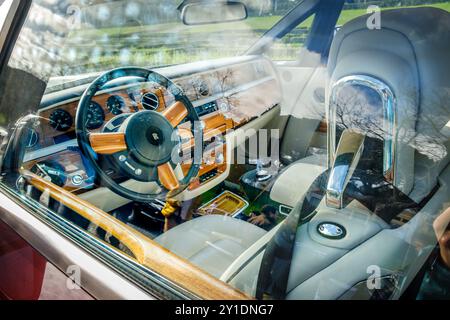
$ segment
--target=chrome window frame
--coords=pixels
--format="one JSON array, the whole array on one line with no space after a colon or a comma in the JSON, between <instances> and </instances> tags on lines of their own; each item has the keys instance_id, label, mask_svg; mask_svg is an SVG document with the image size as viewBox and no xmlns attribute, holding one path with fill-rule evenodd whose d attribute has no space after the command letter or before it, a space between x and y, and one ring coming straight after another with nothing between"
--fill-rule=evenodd
<instances>
[{"instance_id":1,"label":"chrome window frame","mask_svg":"<svg viewBox=\"0 0 450 320\"><path fill-rule=\"evenodd\" d=\"M382 101L383 117L385 121L383 121L384 130L386 134L384 141L383 160L383 175L388 182L395 184L396 145L397 143L397 100L391 88L384 82L374 77L365 75L353 75L342 77L331 85L329 99L327 103L327 127L328 167L331 168L334 162L336 147L336 102L339 91L346 87L357 85L364 86L374 90L378 93Z\"/></svg>"}]
</instances>

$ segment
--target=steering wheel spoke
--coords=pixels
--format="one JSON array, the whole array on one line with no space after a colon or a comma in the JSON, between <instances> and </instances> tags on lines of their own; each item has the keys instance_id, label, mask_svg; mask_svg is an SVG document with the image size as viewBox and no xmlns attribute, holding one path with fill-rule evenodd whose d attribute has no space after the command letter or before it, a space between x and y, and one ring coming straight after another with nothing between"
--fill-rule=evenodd
<instances>
[{"instance_id":1,"label":"steering wheel spoke","mask_svg":"<svg viewBox=\"0 0 450 320\"><path fill-rule=\"evenodd\" d=\"M174 128L180 124L184 118L188 115L188 111L185 105L180 101L176 101L175 103L161 112L164 117L169 121Z\"/></svg>"},{"instance_id":2,"label":"steering wheel spoke","mask_svg":"<svg viewBox=\"0 0 450 320\"><path fill-rule=\"evenodd\" d=\"M169 162L167 162L163 164L158 166L158 178L160 182L167 190L171 191L176 189L179 188L179 182L173 169Z\"/></svg>"},{"instance_id":3,"label":"steering wheel spoke","mask_svg":"<svg viewBox=\"0 0 450 320\"><path fill-rule=\"evenodd\" d=\"M97 154L113 154L118 152L127 150L127 147L125 139L125 134L121 132L112 132L108 133L89 133L89 141L92 148Z\"/></svg>"}]
</instances>

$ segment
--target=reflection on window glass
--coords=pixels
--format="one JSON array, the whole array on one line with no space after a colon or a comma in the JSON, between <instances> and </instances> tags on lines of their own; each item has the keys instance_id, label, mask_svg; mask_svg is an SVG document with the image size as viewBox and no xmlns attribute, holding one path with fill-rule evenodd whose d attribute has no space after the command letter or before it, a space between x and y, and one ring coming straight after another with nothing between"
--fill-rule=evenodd
<instances>
[{"instance_id":1,"label":"reflection on window glass","mask_svg":"<svg viewBox=\"0 0 450 320\"><path fill-rule=\"evenodd\" d=\"M290 61L298 60L299 56L301 53L300 49L304 47L307 36L308 36L311 25L314 18L314 14L307 19L280 39L276 39L273 44L269 47L266 53L268 57L276 61Z\"/></svg>"},{"instance_id":2,"label":"reflection on window glass","mask_svg":"<svg viewBox=\"0 0 450 320\"><path fill-rule=\"evenodd\" d=\"M422 0L414 1L416 0L402 2L396 1L390 1L376 0L371 2L363 1L351 1L346 2L337 22L337 26L341 26L353 19L359 16L365 15L369 12L367 11L374 12L369 10L369 5L373 6L377 6L381 11L386 10L398 8L417 7L424 6L437 8L442 9L446 11L450 11L450 2L446 1L438 0Z\"/></svg>"},{"instance_id":3,"label":"reflection on window glass","mask_svg":"<svg viewBox=\"0 0 450 320\"><path fill-rule=\"evenodd\" d=\"M21 67L29 69L35 58L41 59L38 72L40 77L56 77L94 72L101 68L106 69L124 65L155 66L170 65L203 60L241 55L263 34L275 24L287 12L297 5L300 1L245 1L248 11L248 18L242 21L204 25L185 26L180 19L180 12L176 9L180 1L116 1L86 5L79 1L65 2L65 6L55 6L49 0L34 1L25 29L22 33L16 50L21 59L15 62ZM298 47L298 41L304 32L300 30L299 35L289 42ZM45 43L43 50L41 41Z\"/></svg>"},{"instance_id":4,"label":"reflection on window glass","mask_svg":"<svg viewBox=\"0 0 450 320\"><path fill-rule=\"evenodd\" d=\"M305 45L307 37L325 36L311 30L314 14L266 48L262 55L245 56L246 51L302 1L298 0L246 0L249 18L241 21L187 26L180 20L179 1L96 1L34 0L9 61L0 75L0 125L8 129L1 150L0 188L39 219L71 239L123 276L164 297L239 298L284 299L382 299L399 298L424 265L422 298L430 297L449 268L448 207L450 203L449 135L445 131L450 118L449 101L450 72L446 72L450 16L447 11L422 8L412 19L405 19L402 5L392 1L382 2L382 9L401 8L386 14L386 29L368 31L364 15L368 1L345 3L335 30L327 27L331 48L309 54ZM413 30L398 41L391 41L392 31ZM283 103L292 103L292 113L281 113ZM298 60L298 64L272 62L282 60ZM337 17L340 12L329 12L321 17ZM449 3L433 3L438 7L447 8ZM423 84L419 76L425 74L427 82ZM413 0L406 5L426 3ZM429 27L437 21L440 28ZM445 51L440 55L431 49Z\"/></svg>"}]
</instances>

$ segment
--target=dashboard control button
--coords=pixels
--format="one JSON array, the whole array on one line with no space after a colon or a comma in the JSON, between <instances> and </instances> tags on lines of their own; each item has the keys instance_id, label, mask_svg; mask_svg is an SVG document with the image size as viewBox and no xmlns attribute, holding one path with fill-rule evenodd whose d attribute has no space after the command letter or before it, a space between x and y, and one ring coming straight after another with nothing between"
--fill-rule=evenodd
<instances>
[{"instance_id":1,"label":"dashboard control button","mask_svg":"<svg viewBox=\"0 0 450 320\"><path fill-rule=\"evenodd\" d=\"M76 175L75 175L71 178L72 184L77 186L82 184L84 180L82 176L78 174Z\"/></svg>"}]
</instances>

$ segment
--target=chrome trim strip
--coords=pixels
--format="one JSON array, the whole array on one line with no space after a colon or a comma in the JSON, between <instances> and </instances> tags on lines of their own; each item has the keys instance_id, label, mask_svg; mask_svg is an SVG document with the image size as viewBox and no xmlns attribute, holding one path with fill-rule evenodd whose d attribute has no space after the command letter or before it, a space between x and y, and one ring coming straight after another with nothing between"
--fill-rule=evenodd
<instances>
[{"instance_id":1,"label":"chrome trim strip","mask_svg":"<svg viewBox=\"0 0 450 320\"><path fill-rule=\"evenodd\" d=\"M335 106L338 92L343 88L354 85L360 85L365 86L374 90L379 94L382 100L383 115L384 119L383 123L385 135L383 157L383 173L387 181L395 184L396 145L397 129L397 105L395 96L389 86L380 80L370 76L362 75L353 75L341 78L332 85L331 92L327 107L328 129L328 166L331 167L334 161L336 149L336 110Z\"/></svg>"},{"instance_id":2,"label":"chrome trim strip","mask_svg":"<svg viewBox=\"0 0 450 320\"><path fill-rule=\"evenodd\" d=\"M286 205L280 204L279 207L279 213L287 217L289 214L293 209L292 207Z\"/></svg>"}]
</instances>

